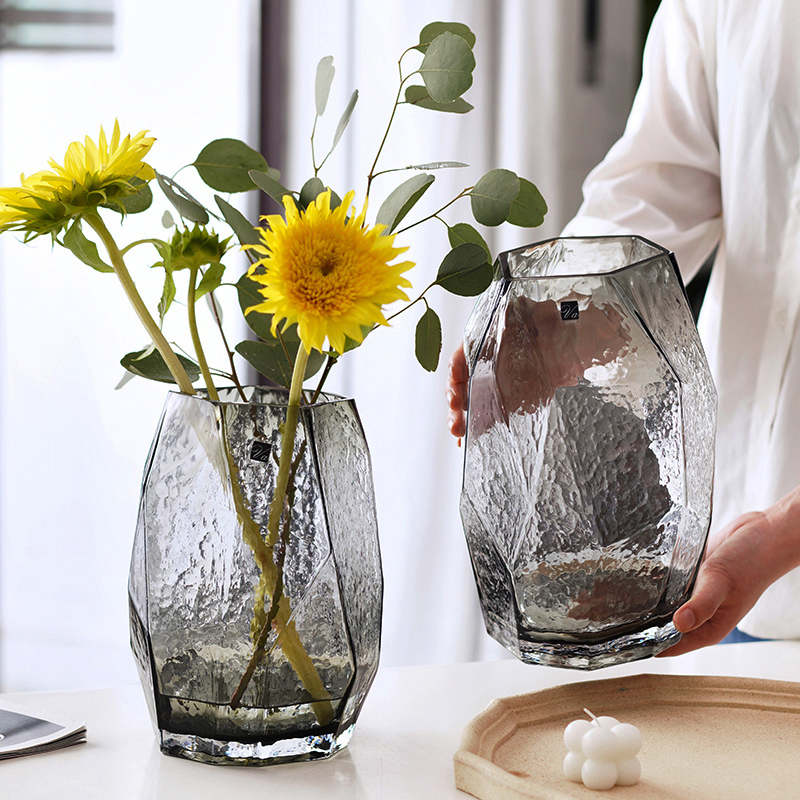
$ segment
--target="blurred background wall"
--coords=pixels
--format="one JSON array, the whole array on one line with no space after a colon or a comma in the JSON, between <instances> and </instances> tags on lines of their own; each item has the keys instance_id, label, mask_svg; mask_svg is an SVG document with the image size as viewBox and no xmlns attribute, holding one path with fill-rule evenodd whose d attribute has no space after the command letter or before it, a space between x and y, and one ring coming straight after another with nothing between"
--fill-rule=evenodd
<instances>
[{"instance_id":1,"label":"blurred background wall","mask_svg":"<svg viewBox=\"0 0 800 800\"><path fill-rule=\"evenodd\" d=\"M541 229L483 230L494 252L556 235L579 206L581 181L621 132L638 82L643 33L657 4L643 0L289 0L194 0L4 0L0 5L0 184L9 185L63 156L68 143L119 121L124 132L148 128L158 140L148 161L171 176L214 137L238 137L261 149L289 187L298 187L311 175L309 139L314 113L314 76L319 58L332 54L337 71L326 114L317 128L320 149L328 141L353 89L361 94L348 130L321 177L341 195L353 187L360 205L370 164L385 128L397 87L397 59L430 20L464 21L477 36L475 83L465 97L476 108L467 115L444 115L416 108L402 108L380 164L384 168L444 160L465 161L470 169L444 171L413 214L423 216L463 189L495 166L509 168L538 185L551 209ZM137 679L128 647L126 581L141 473L163 400L165 387L136 379L114 392L123 372L118 359L147 343L113 276L96 273L44 239L24 246L7 235L0 239L0 690L11 691L102 686ZM473 301L435 291L430 300L444 324L440 369L426 374L414 360L413 335L419 311L403 316L342 361L328 388L356 397L372 452L386 586L382 664L386 666L503 657L506 653L485 635L458 513L462 454L446 430L444 393L447 359L458 343ZM448 248L444 228L434 221L402 237L416 266L409 276L417 290L429 284ZM120 238L123 242L148 235L167 203L158 199L148 222L130 217ZM155 307L162 287L145 260L133 267L143 294ZM223 297L234 342L245 336L233 296ZM373 214L397 181L377 180L370 199ZM82 34L63 14L95 14ZM48 28L21 30L43 10L51 14ZM450 222L470 219L467 200L446 216ZM246 263L233 257L227 268L238 277ZM256 213L254 197L241 210Z\"/></svg>"}]
</instances>

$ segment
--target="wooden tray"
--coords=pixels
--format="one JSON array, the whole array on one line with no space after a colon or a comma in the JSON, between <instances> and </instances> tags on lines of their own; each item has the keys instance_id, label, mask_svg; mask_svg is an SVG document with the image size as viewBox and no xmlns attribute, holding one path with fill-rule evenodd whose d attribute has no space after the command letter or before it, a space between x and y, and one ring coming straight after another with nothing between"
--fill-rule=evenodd
<instances>
[{"instance_id":1,"label":"wooden tray","mask_svg":"<svg viewBox=\"0 0 800 800\"><path fill-rule=\"evenodd\" d=\"M456 787L483 800L562 800L605 797L669 800L800 800L800 683L733 678L662 675L639 675L631 677L574 683L537 692L496 700L466 726L454 763ZM563 774L563 730L572 719L586 718L584 707L599 715L609 715L638 726L645 740L639 754L643 775L636 785L598 793L566 779Z\"/></svg>"}]
</instances>

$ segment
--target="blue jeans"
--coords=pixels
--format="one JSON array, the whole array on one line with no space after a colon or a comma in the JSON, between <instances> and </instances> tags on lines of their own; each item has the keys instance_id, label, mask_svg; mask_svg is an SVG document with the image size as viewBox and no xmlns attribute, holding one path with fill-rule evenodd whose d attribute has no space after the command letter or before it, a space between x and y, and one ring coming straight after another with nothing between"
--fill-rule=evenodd
<instances>
[{"instance_id":1,"label":"blue jeans","mask_svg":"<svg viewBox=\"0 0 800 800\"><path fill-rule=\"evenodd\" d=\"M720 644L743 643L766 641L760 638L751 636L736 628L718 643Z\"/></svg>"}]
</instances>

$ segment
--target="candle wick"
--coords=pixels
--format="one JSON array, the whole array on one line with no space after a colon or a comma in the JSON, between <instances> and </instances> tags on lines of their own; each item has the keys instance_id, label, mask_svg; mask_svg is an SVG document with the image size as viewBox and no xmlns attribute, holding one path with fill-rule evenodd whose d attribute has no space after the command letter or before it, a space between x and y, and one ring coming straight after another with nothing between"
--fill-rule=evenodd
<instances>
[{"instance_id":1,"label":"candle wick","mask_svg":"<svg viewBox=\"0 0 800 800\"><path fill-rule=\"evenodd\" d=\"M592 724L599 726L600 726L600 724L597 717L590 710L586 708L583 709L586 714L592 718Z\"/></svg>"}]
</instances>

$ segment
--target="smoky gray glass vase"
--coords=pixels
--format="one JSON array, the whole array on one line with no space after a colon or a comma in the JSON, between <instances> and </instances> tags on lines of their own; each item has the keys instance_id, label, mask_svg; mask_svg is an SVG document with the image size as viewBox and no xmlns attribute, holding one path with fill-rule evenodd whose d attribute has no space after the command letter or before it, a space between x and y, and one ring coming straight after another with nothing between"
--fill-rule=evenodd
<instances>
[{"instance_id":1,"label":"smoky gray glass vase","mask_svg":"<svg viewBox=\"0 0 800 800\"><path fill-rule=\"evenodd\" d=\"M670 617L690 595L710 525L717 396L673 254L642 238L632 237L560 238L501 254L493 282L475 306L464 337L470 377L461 513L488 633L525 662L580 669L593 669L655 655L681 638Z\"/></svg>"},{"instance_id":2,"label":"smoky gray glass vase","mask_svg":"<svg viewBox=\"0 0 800 800\"><path fill-rule=\"evenodd\" d=\"M249 386L247 403L231 391L221 391L221 402L175 393L169 394L145 468L129 581L132 646L162 752L208 763L257 765L326 758L346 746L378 666L383 589L370 458L354 401L329 396L301 408L287 492L277 539L271 540L267 522L274 492L287 392Z\"/></svg>"}]
</instances>

